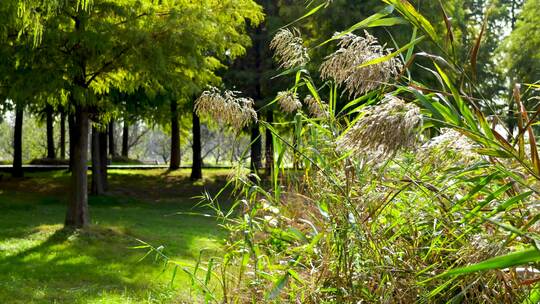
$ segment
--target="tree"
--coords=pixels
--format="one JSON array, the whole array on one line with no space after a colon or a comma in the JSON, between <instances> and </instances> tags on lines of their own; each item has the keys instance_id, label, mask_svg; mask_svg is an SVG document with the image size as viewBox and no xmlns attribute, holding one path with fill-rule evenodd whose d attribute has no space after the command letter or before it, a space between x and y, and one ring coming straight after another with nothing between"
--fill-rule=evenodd
<instances>
[{"instance_id":1,"label":"tree","mask_svg":"<svg viewBox=\"0 0 540 304\"><path fill-rule=\"evenodd\" d=\"M121 156L126 159L129 158L129 123L127 119L125 118L123 122L122 135L122 143Z\"/></svg>"},{"instance_id":2,"label":"tree","mask_svg":"<svg viewBox=\"0 0 540 304\"><path fill-rule=\"evenodd\" d=\"M178 103L173 97L170 102L171 112L171 152L169 170L175 170L180 168L180 161L181 157L180 146L180 131L179 122Z\"/></svg>"},{"instance_id":3,"label":"tree","mask_svg":"<svg viewBox=\"0 0 540 304\"><path fill-rule=\"evenodd\" d=\"M108 0L70 1L9 1L9 5L3 5L11 15L24 15L24 23L28 27L21 27L40 47L31 51L40 58L48 58L39 62L41 68L65 80L63 85L70 93L69 102L73 109L71 140L72 146L72 193L66 217L66 226L83 227L89 223L87 195L87 160L89 117L99 102L97 95L105 93L112 88L120 88L126 92L142 85L161 91L160 83L170 83L173 88L181 88L182 81L185 87L193 87L193 75L203 69L203 76L196 75L203 84L213 77L210 72L221 65L219 60L229 54L235 56L243 52L249 40L243 33L248 20L257 23L261 18L259 7L249 0L235 1L208 0L196 3L181 0L163 2L147 1L112 1Z\"/></svg>"},{"instance_id":4,"label":"tree","mask_svg":"<svg viewBox=\"0 0 540 304\"><path fill-rule=\"evenodd\" d=\"M193 109L192 114L192 133L193 137L192 150L192 169L190 178L193 180L198 180L202 178L202 158L201 153L202 155L201 134L201 129L200 120L198 116Z\"/></svg>"},{"instance_id":5,"label":"tree","mask_svg":"<svg viewBox=\"0 0 540 304\"><path fill-rule=\"evenodd\" d=\"M107 131L108 131L108 138L109 142L108 143L109 150L109 154L112 158L113 157L117 156L115 139L114 135L115 129L115 121L113 117L109 123Z\"/></svg>"},{"instance_id":6,"label":"tree","mask_svg":"<svg viewBox=\"0 0 540 304\"><path fill-rule=\"evenodd\" d=\"M69 104L73 109L70 132L72 175L72 193L66 217L66 226L83 227L88 224L86 160L87 160L89 117L101 114L95 112L100 102L99 96L114 87L128 92L142 85L158 92L188 88L193 92L216 77L212 71L221 66L220 61L228 55L235 56L242 53L249 40L243 33L247 20L257 23L262 18L259 9L252 1L220 1L210 0L195 4L188 1L173 1L157 3L153 1L57 1L10 1L1 6L8 14L22 16L21 29L32 39L33 45L39 47L31 50L38 60L32 63L38 65L41 71L45 70L63 80L60 85L69 91ZM172 119L178 116L174 99L170 104ZM162 83L169 83L169 88L163 88ZM53 59L48 62L40 58Z\"/></svg>"},{"instance_id":7,"label":"tree","mask_svg":"<svg viewBox=\"0 0 540 304\"><path fill-rule=\"evenodd\" d=\"M23 177L24 173L23 174L22 161L22 130L23 124L24 106L20 104L16 106L15 115L14 137L13 142L13 162L12 177Z\"/></svg>"},{"instance_id":8,"label":"tree","mask_svg":"<svg viewBox=\"0 0 540 304\"><path fill-rule=\"evenodd\" d=\"M60 108L60 137L59 141L60 153L60 159L64 160L66 157L66 111L65 109L62 105Z\"/></svg>"},{"instance_id":9,"label":"tree","mask_svg":"<svg viewBox=\"0 0 540 304\"><path fill-rule=\"evenodd\" d=\"M101 149L101 133L104 133L96 126L92 126L92 143L91 147L92 163L92 174L91 193L95 195L102 195L105 191L104 183L106 178L103 174L102 169L102 163L107 160L102 159ZM106 146L105 149L106 152Z\"/></svg>"},{"instance_id":10,"label":"tree","mask_svg":"<svg viewBox=\"0 0 540 304\"><path fill-rule=\"evenodd\" d=\"M540 26L538 22L538 17L540 13L540 0L526 0L521 13L515 25L515 29L512 32L505 40L501 50L504 56L503 67L508 75L513 78L518 82L523 83L533 83L540 80Z\"/></svg>"},{"instance_id":11,"label":"tree","mask_svg":"<svg viewBox=\"0 0 540 304\"><path fill-rule=\"evenodd\" d=\"M227 87L238 89L248 96L252 97L256 103L256 108L260 108L269 103L280 89L285 89L287 83L279 80L273 79L275 68L269 48L269 44L271 39L270 33L276 30L287 23L280 15L279 7L287 7L288 3L281 3L274 1L262 0L258 2L263 8L267 16L266 20L257 27L250 31L250 35L253 42L252 47L249 48L246 55L234 61L230 69L224 75L225 83ZM257 123L248 129L252 143L250 153L250 169L257 172L262 166L262 137L259 124ZM273 156L272 145L266 140L266 165L273 164L273 160L269 156ZM273 115L273 107L267 107L267 115ZM268 136L268 130L266 136Z\"/></svg>"},{"instance_id":12,"label":"tree","mask_svg":"<svg viewBox=\"0 0 540 304\"><path fill-rule=\"evenodd\" d=\"M56 157L54 139L54 109L52 105L48 104L47 104L45 108L46 122L46 126L47 148L47 156L45 156L49 159L55 159Z\"/></svg>"}]
</instances>

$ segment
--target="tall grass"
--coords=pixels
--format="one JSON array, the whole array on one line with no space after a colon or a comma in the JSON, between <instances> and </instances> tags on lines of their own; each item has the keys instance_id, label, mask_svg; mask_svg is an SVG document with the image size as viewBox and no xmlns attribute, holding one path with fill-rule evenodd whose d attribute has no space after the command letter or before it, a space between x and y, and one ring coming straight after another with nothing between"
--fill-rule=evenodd
<instances>
[{"instance_id":1,"label":"tall grass","mask_svg":"<svg viewBox=\"0 0 540 304\"><path fill-rule=\"evenodd\" d=\"M540 88L536 85L515 86L513 99L518 109L518 129L504 131L503 118L493 113L489 107L493 102L476 97L474 78L467 69L439 56L414 52L415 45L422 40L431 40L445 53L445 47L429 22L406 1L385 0L390 6L326 41L332 43L339 39L342 47L357 47L330 56L323 66L326 81L319 88L305 68L292 68L283 73L296 73L296 81L290 91L294 95L309 94L309 102L287 124L293 135L263 121L259 122L272 132L275 154L273 171L269 181L240 173L229 186L235 189L235 211L224 212L218 208L221 195L205 197L206 204L215 207L221 221L230 233L226 254L188 272L194 275L193 286L205 294L207 302L246 303L277 302L312 303L478 303L536 303L540 298L539 199L540 164L534 127L538 113L528 114L521 99ZM360 28L389 25L407 22L414 28L410 42L394 51L379 49L367 36L363 39L349 34ZM444 90L435 90L411 78L408 70L419 55L432 59L430 70L439 79ZM288 153L296 156L298 170L286 170L285 157ZM397 78L390 70L396 67L401 70ZM206 273L203 280L196 278L197 271ZM317 103L325 115L312 109ZM364 56L370 49L375 56ZM339 57L345 53L349 61ZM391 15L394 8L399 16Z\"/></svg>"}]
</instances>

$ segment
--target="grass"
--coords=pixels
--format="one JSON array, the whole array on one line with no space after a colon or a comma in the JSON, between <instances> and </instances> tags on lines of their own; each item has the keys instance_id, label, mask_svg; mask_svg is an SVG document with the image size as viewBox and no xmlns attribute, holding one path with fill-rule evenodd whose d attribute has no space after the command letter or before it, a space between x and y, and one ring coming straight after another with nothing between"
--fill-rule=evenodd
<instances>
[{"instance_id":1,"label":"grass","mask_svg":"<svg viewBox=\"0 0 540 304\"><path fill-rule=\"evenodd\" d=\"M0 303L181 303L194 301L188 290L190 282L187 276L179 272L171 286L172 269L165 269L151 257L141 260L146 251L130 248L139 245L137 238L156 246L163 245L165 253L176 260L192 266L202 250L206 250L206 256L220 250L221 241L225 235L212 218L174 214L183 211L192 211L197 200L191 199L205 188L215 192L224 182L227 170L206 171L207 180L193 183L188 180L188 171L167 172L162 170L110 171L110 195L99 197L89 197L92 227L83 231L65 231L62 226L67 198L69 176L63 172L32 174L22 180L3 179L0 183L0 295ZM206 211L195 207L196 212Z\"/></svg>"}]
</instances>

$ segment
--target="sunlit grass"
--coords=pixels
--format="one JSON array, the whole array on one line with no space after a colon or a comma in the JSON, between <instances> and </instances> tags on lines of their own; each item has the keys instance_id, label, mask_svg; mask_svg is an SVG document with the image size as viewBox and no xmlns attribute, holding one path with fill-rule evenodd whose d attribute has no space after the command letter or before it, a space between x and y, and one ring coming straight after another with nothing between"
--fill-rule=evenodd
<instances>
[{"instance_id":1,"label":"sunlit grass","mask_svg":"<svg viewBox=\"0 0 540 304\"><path fill-rule=\"evenodd\" d=\"M206 256L221 251L220 243L225 234L218 227L214 219L196 216L178 215L178 211L191 211L196 201L190 197L205 187L220 187L207 183L195 186L185 176L185 172L164 175L165 170L111 171L111 195L102 197L90 197L90 210L93 226L85 231L65 231L62 227L67 197L67 174L63 172L32 174L29 179L17 182L5 180L0 194L0 303L171 303L191 301L188 290L190 280L179 271L171 287L172 269L163 267L160 262L155 262L152 256L140 261L146 252L130 248L140 244L138 238L156 246L164 245L164 252L173 259L192 266L202 249ZM177 187L163 193L151 191L162 186L163 177L179 177L171 182ZM214 180L224 180L222 171L207 173ZM167 199L159 201L162 194Z\"/></svg>"}]
</instances>

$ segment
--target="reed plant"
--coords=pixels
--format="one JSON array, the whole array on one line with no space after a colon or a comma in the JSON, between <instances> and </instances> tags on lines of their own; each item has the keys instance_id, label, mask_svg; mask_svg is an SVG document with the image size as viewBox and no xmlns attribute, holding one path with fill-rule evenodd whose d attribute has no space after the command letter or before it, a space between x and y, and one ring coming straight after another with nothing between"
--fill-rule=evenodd
<instances>
[{"instance_id":1,"label":"reed plant","mask_svg":"<svg viewBox=\"0 0 540 304\"><path fill-rule=\"evenodd\" d=\"M203 203L214 208L222 224L230 233L224 254L185 272L192 274L194 288L203 293L207 302L242 303L536 303L540 300L540 211L539 199L540 164L534 127L539 112L526 112L522 99L534 96L540 88L537 84L516 85L512 98L517 106L518 130L506 130L502 113L492 112L492 101L479 98L475 87L473 71L443 56L416 52L414 47L421 41L429 40L445 54L447 48L428 21L406 1L384 0L390 6L324 42L335 43L337 48L320 66L321 80L314 80L306 65L309 55L297 30L283 29L272 43L283 74L295 74L295 83L274 100L291 120L277 125L258 120L260 124L272 132L275 158L269 181L240 169L228 186L234 190L234 208L226 211L219 208L219 201L228 197L202 195ZM357 29L405 23L413 28L410 43L392 49L382 46L369 34L353 34ZM430 59L431 66L424 67L440 79L442 89L434 89L413 79L409 70L419 57ZM296 155L299 169L291 170L286 155Z\"/></svg>"}]
</instances>

